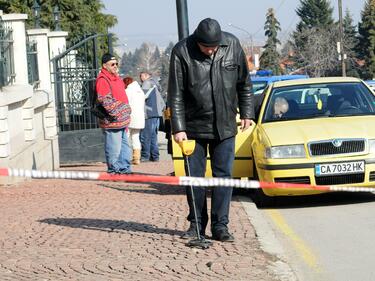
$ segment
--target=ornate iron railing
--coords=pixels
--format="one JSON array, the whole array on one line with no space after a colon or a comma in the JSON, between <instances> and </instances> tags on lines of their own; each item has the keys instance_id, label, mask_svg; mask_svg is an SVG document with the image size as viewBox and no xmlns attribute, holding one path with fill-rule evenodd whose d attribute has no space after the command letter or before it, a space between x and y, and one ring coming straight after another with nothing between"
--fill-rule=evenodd
<instances>
[{"instance_id":1,"label":"ornate iron railing","mask_svg":"<svg viewBox=\"0 0 375 281\"><path fill-rule=\"evenodd\" d=\"M11 27L6 25L2 20L0 15L0 88L7 85L11 84L14 80L15 76L14 67L14 61L13 44L12 31Z\"/></svg>"},{"instance_id":2,"label":"ornate iron railing","mask_svg":"<svg viewBox=\"0 0 375 281\"><path fill-rule=\"evenodd\" d=\"M98 128L97 118L90 111L91 102L94 92L94 86L96 77L100 69L99 58L100 54L99 51L103 45L103 40L107 40L107 35L96 34L88 36L80 42L69 48L63 53L55 57L51 61L53 66L52 75L52 83L54 84L56 105L58 120L58 125L60 132L65 131L82 130Z\"/></svg>"}]
</instances>

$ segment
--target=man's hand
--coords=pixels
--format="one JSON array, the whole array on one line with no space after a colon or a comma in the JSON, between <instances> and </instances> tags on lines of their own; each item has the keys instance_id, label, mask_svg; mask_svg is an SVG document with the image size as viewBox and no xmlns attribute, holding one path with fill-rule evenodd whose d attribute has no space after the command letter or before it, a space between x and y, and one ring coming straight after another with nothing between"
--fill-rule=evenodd
<instances>
[{"instance_id":1,"label":"man's hand","mask_svg":"<svg viewBox=\"0 0 375 281\"><path fill-rule=\"evenodd\" d=\"M242 132L246 130L251 126L253 126L253 124L255 124L253 120L249 119L241 119L241 130Z\"/></svg>"},{"instance_id":2,"label":"man's hand","mask_svg":"<svg viewBox=\"0 0 375 281\"><path fill-rule=\"evenodd\" d=\"M178 143L184 141L182 140L187 140L187 136L185 131L181 131L183 132L179 132L174 135L174 140Z\"/></svg>"}]
</instances>

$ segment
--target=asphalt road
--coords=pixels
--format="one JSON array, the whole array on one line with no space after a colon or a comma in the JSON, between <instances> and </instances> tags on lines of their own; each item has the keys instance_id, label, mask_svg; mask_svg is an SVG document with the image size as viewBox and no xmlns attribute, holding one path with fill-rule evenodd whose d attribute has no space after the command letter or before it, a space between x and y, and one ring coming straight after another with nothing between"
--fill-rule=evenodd
<instances>
[{"instance_id":1,"label":"asphalt road","mask_svg":"<svg viewBox=\"0 0 375 281\"><path fill-rule=\"evenodd\" d=\"M359 280L363 281L375 279L375 194L369 193L334 193L315 196L281 198L274 207L260 210L273 229L277 238L281 243L286 253L286 260L296 274L299 280L334 280L347 281Z\"/></svg>"}]
</instances>

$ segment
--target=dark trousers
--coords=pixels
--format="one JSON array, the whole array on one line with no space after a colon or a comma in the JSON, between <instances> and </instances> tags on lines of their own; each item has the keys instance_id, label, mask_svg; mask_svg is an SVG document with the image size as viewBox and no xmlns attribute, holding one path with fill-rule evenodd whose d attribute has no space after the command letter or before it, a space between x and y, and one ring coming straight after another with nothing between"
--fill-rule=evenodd
<instances>
[{"instance_id":1,"label":"dark trousers","mask_svg":"<svg viewBox=\"0 0 375 281\"><path fill-rule=\"evenodd\" d=\"M194 177L205 177L206 166L207 150L208 149L210 156L212 173L214 177L230 178L232 173L232 168L234 159L235 141L235 136L221 141L204 139L197 139L194 153L188 157L190 171L190 175ZM232 194L232 187L214 187L212 191L211 210L211 231L215 231L226 228L229 221L229 211ZM186 188L187 198L189 210L188 220L193 224L198 223L203 234L208 223L207 200L207 192L206 187L193 186L198 222L195 221L192 197L190 186ZM187 166L185 160L185 171L188 176Z\"/></svg>"},{"instance_id":2,"label":"dark trousers","mask_svg":"<svg viewBox=\"0 0 375 281\"><path fill-rule=\"evenodd\" d=\"M141 156L142 160L147 160L158 161L159 159L158 136L159 122L159 117L154 117L156 118L149 118L145 120L145 125L144 129L141 130L140 135L141 147L142 145L141 152Z\"/></svg>"}]
</instances>

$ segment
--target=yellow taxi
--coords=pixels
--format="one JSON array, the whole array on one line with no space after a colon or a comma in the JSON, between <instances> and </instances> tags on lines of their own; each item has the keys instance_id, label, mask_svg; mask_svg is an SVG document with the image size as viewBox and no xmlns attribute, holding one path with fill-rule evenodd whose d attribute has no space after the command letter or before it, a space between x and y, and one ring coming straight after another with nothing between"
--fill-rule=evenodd
<instances>
[{"instance_id":1,"label":"yellow taxi","mask_svg":"<svg viewBox=\"0 0 375 281\"><path fill-rule=\"evenodd\" d=\"M375 95L364 82L355 78L340 78L317 78L280 82L276 82L265 90L257 125L251 135L250 143L258 177L262 181L270 182L299 183L315 185L342 185L375 187ZM271 196L280 195L301 195L318 193L309 189L275 189L263 189L264 194Z\"/></svg>"},{"instance_id":2,"label":"yellow taxi","mask_svg":"<svg viewBox=\"0 0 375 281\"><path fill-rule=\"evenodd\" d=\"M335 78L315 78L275 82L269 85L262 94L262 102L258 110L257 125L250 130L240 133L236 137L236 154L233 172L233 176L237 178L258 179L265 182L298 183L317 185L342 185L375 187L375 95L362 80L354 78L333 77ZM321 192L307 188L267 188L263 189L265 195L271 196L315 194ZM178 145L173 142L173 157L176 176L184 175L183 159ZM211 176L209 162L206 176Z\"/></svg>"}]
</instances>

